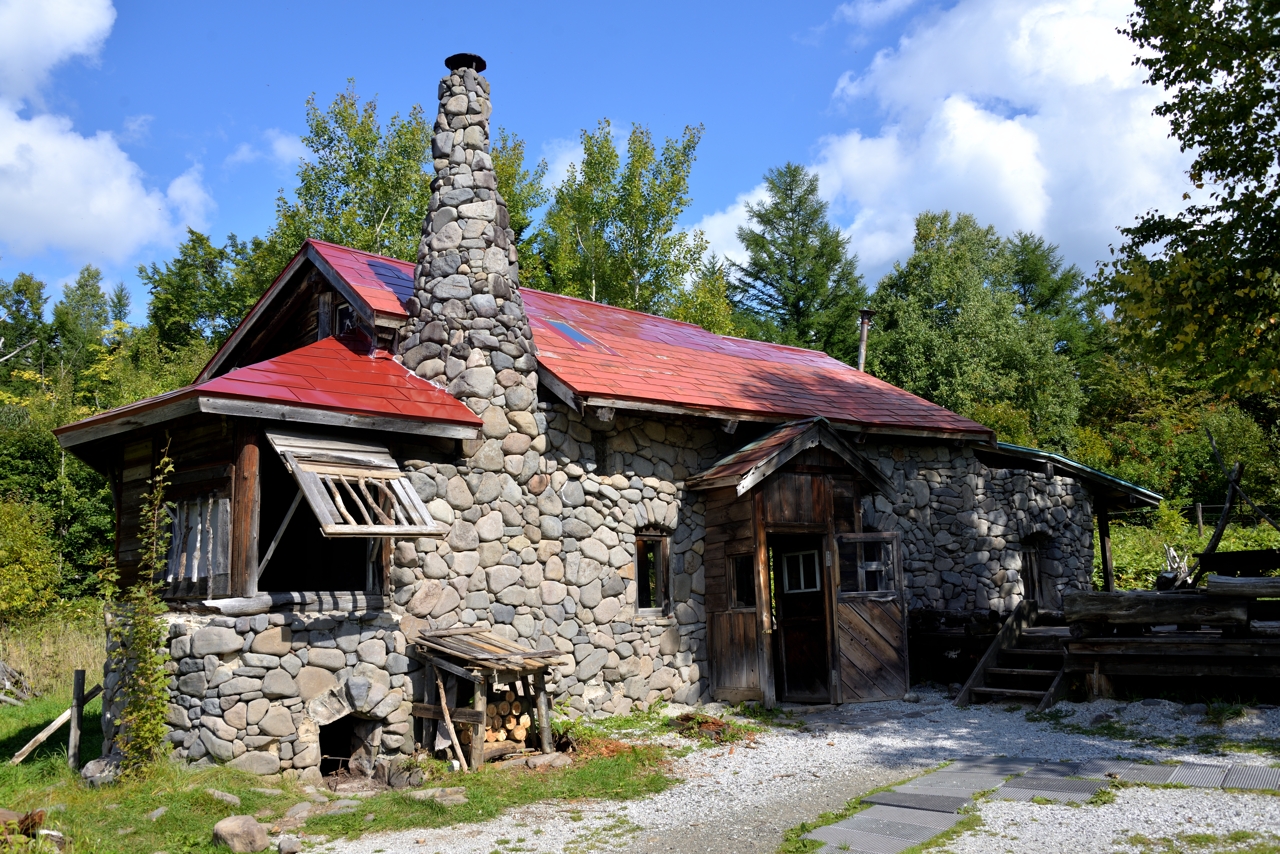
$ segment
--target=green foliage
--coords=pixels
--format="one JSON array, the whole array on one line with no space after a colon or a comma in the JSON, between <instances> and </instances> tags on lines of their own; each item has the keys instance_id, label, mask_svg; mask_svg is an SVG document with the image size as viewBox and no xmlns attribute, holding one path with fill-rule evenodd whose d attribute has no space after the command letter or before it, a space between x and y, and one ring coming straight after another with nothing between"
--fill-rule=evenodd
<instances>
[{"instance_id":1,"label":"green foliage","mask_svg":"<svg viewBox=\"0 0 1280 854\"><path fill-rule=\"evenodd\" d=\"M527 247L531 246L529 230L534 221L534 212L550 201L550 194L543 184L548 167L545 159L541 160L531 170L525 166L526 143L523 139L503 128L499 128L497 143L492 146L492 160L499 193L507 206L510 226L514 232L522 256Z\"/></svg>"},{"instance_id":2,"label":"green foliage","mask_svg":"<svg viewBox=\"0 0 1280 854\"><path fill-rule=\"evenodd\" d=\"M698 325L710 332L723 335L735 335L740 333L728 296L729 282L724 263L713 254L699 261L691 283L675 293L667 315L673 319Z\"/></svg>"},{"instance_id":3,"label":"green foliage","mask_svg":"<svg viewBox=\"0 0 1280 854\"><path fill-rule=\"evenodd\" d=\"M557 187L534 244L545 268L546 281L525 281L553 291L644 312L663 314L669 310L706 249L702 233L677 230L677 219L689 205L688 178L703 128L687 127L679 140L667 138L659 155L649 129L634 124L628 138L625 162L614 144L612 126L607 119L600 122L595 133L582 131L583 162L572 166L563 182Z\"/></svg>"},{"instance_id":4,"label":"green foliage","mask_svg":"<svg viewBox=\"0 0 1280 854\"><path fill-rule=\"evenodd\" d=\"M1176 213L1150 211L1122 232L1127 238L1109 272L1098 281L1103 300L1111 302L1127 340L1154 362L1187 367L1213 379L1220 388L1259 391L1280 389L1280 138L1280 64L1275 23L1280 7L1275 0L1138 0L1124 31L1141 52L1135 63L1148 71L1147 82L1161 89L1167 98L1154 112L1167 119L1183 150L1195 152L1188 176L1201 198L1185 193L1186 208Z\"/></svg>"},{"instance_id":5,"label":"green foliage","mask_svg":"<svg viewBox=\"0 0 1280 854\"><path fill-rule=\"evenodd\" d=\"M309 237L409 261L416 261L423 218L429 209L431 170L431 127L421 107L415 104L404 119L396 112L384 125L379 121L377 97L361 102L351 78L345 91L337 95L326 112L319 109L314 94L306 101L308 134L301 139L312 155L300 162L293 202L281 191L276 202L277 222L266 239L255 244L248 264L243 265L242 276L253 283L245 288L256 296L264 290Z\"/></svg>"},{"instance_id":6,"label":"green foliage","mask_svg":"<svg viewBox=\"0 0 1280 854\"><path fill-rule=\"evenodd\" d=\"M1112 523L1112 548L1117 589L1140 590L1153 590L1156 576L1166 568L1165 544L1185 558L1202 551L1207 545L1217 519L1205 519L1205 534L1199 537L1195 524L1186 520L1186 504L1165 501L1155 510L1145 514L1134 514ZM1217 550L1225 552L1251 549L1280 548L1280 532L1266 525L1249 525L1229 524ZM1095 548L1093 573L1095 586L1102 589L1101 553Z\"/></svg>"},{"instance_id":7,"label":"green foliage","mask_svg":"<svg viewBox=\"0 0 1280 854\"><path fill-rule=\"evenodd\" d=\"M819 177L798 164L788 163L765 174L768 199L756 205L747 204L748 225L739 228L736 235L749 256L746 264L731 264L734 275L729 295L750 336L785 344L822 350L845 362L856 362L859 338L858 310L866 305L867 293L857 269L857 257L848 253L848 239L828 219L828 204L819 197Z\"/></svg>"},{"instance_id":8,"label":"green foliage","mask_svg":"<svg viewBox=\"0 0 1280 854\"><path fill-rule=\"evenodd\" d=\"M178 248L177 256L161 268L155 263L137 268L139 277L149 288L150 300L147 316L161 346L171 349L181 348L200 338L220 343L231 333L262 291L238 273L238 267L246 263L255 248L230 235L225 246L215 246L207 236L188 228L188 237Z\"/></svg>"},{"instance_id":9,"label":"green foliage","mask_svg":"<svg viewBox=\"0 0 1280 854\"><path fill-rule=\"evenodd\" d=\"M125 700L120 717L116 747L122 754L122 770L129 775L143 774L160 756L168 730L166 715L169 698L167 673L164 665L167 659L167 626L162 618L167 609L160 597L158 581L166 566L170 535L169 514L173 507L165 498L168 479L173 470L173 462L166 447L152 477L148 480L149 490L142 496L140 576L138 582L117 598L111 589L108 593L109 599L114 598L108 618L108 630L112 655L111 668L121 674L119 689Z\"/></svg>"},{"instance_id":10,"label":"green foliage","mask_svg":"<svg viewBox=\"0 0 1280 854\"><path fill-rule=\"evenodd\" d=\"M1065 274L1048 275L1050 287L1034 284L1029 256L1040 253L1044 268L1053 271L1056 248L1023 234L1016 244L1000 238L992 227L982 227L971 215L926 212L917 218L913 255L881 280L871 304L878 312L869 345L868 370L884 380L996 428L999 439L1063 450L1070 446L1082 398L1070 358L1059 350L1060 328L1053 316L1045 317L1029 309L1040 301L1049 304L1061 319L1071 316L1061 305L1067 302L1055 284Z\"/></svg>"},{"instance_id":11,"label":"green foliage","mask_svg":"<svg viewBox=\"0 0 1280 854\"><path fill-rule=\"evenodd\" d=\"M101 288L101 271L91 265L86 265L80 272L74 284L65 289L63 297L53 308L53 330L56 337L59 359L73 377L79 378L89 364L93 362L102 348L108 317L107 299Z\"/></svg>"},{"instance_id":12,"label":"green foliage","mask_svg":"<svg viewBox=\"0 0 1280 854\"><path fill-rule=\"evenodd\" d=\"M11 500L0 500L0 620L12 619L16 615L36 612L50 606L56 595L59 581L56 546L52 541L52 521L47 509L36 503L27 504Z\"/></svg>"},{"instance_id":13,"label":"green foliage","mask_svg":"<svg viewBox=\"0 0 1280 854\"><path fill-rule=\"evenodd\" d=\"M30 389L32 376L39 377L46 360L52 333L43 315L47 299L45 283L26 273L19 273L10 283L0 279L0 356L8 357L0 366L0 385L7 391L18 391Z\"/></svg>"}]
</instances>

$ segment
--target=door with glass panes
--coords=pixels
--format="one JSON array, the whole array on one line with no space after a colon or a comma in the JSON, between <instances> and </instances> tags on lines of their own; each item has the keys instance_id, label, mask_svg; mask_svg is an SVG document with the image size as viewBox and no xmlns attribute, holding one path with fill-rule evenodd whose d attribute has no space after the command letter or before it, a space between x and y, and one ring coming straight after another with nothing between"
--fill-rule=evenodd
<instances>
[{"instance_id":1,"label":"door with glass panes","mask_svg":"<svg viewBox=\"0 0 1280 854\"><path fill-rule=\"evenodd\" d=\"M835 592L837 669L836 689L840 695L837 702L851 703L901 698L908 691L909 677L907 646L907 603L902 577L899 534L890 533L836 534L839 586Z\"/></svg>"}]
</instances>

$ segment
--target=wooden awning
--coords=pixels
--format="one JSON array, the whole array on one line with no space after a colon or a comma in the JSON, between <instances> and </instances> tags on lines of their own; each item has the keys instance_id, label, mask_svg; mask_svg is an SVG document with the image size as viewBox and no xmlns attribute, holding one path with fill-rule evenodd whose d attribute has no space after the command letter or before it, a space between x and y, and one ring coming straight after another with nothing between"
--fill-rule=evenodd
<instances>
[{"instance_id":1,"label":"wooden awning","mask_svg":"<svg viewBox=\"0 0 1280 854\"><path fill-rule=\"evenodd\" d=\"M432 518L385 445L379 443L268 428L264 432L294 479L319 523L324 537L397 537L446 536L448 528Z\"/></svg>"}]
</instances>

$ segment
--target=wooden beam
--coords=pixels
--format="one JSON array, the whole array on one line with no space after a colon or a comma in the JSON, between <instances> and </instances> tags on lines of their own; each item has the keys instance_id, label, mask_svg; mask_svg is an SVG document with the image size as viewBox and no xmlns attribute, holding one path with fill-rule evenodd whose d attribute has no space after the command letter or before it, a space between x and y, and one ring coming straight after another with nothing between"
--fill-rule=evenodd
<instances>
[{"instance_id":1,"label":"wooden beam","mask_svg":"<svg viewBox=\"0 0 1280 854\"><path fill-rule=\"evenodd\" d=\"M772 605L770 593L767 536L764 518L764 500L762 491L756 491L753 496L753 521L755 545L756 595L758 620L757 625L757 649L759 657L758 671L764 708L771 709L776 705L776 687L774 683L773 652L772 644L773 638Z\"/></svg>"},{"instance_id":2,"label":"wooden beam","mask_svg":"<svg viewBox=\"0 0 1280 854\"><path fill-rule=\"evenodd\" d=\"M1206 589L1208 595L1253 598L1280 598L1280 577L1238 578L1215 575L1206 575Z\"/></svg>"},{"instance_id":3,"label":"wooden beam","mask_svg":"<svg viewBox=\"0 0 1280 854\"><path fill-rule=\"evenodd\" d=\"M80 771L80 745L83 716L83 709L85 702L85 670L76 668L73 672L73 694L70 719L70 730L68 744L68 765L74 771Z\"/></svg>"},{"instance_id":4,"label":"wooden beam","mask_svg":"<svg viewBox=\"0 0 1280 854\"><path fill-rule=\"evenodd\" d=\"M442 708L438 705L422 703L413 703L411 711L412 716L435 720L444 720L444 713ZM454 708L449 711L452 719L461 723L472 724L485 724L484 713L478 713L472 709Z\"/></svg>"},{"instance_id":5,"label":"wooden beam","mask_svg":"<svg viewBox=\"0 0 1280 854\"><path fill-rule=\"evenodd\" d=\"M1114 581L1114 568L1112 554L1109 513L1105 500L1099 499L1097 510L1100 545L1103 570L1105 592L1113 592L1115 588Z\"/></svg>"},{"instance_id":6,"label":"wooden beam","mask_svg":"<svg viewBox=\"0 0 1280 854\"><path fill-rule=\"evenodd\" d=\"M1227 626L1238 626L1248 624L1248 609L1246 600L1192 594L1133 591L1111 593L1083 591L1068 589L1064 595L1064 612L1067 623L1103 623L1115 625L1172 625L1181 624Z\"/></svg>"},{"instance_id":7,"label":"wooden beam","mask_svg":"<svg viewBox=\"0 0 1280 854\"><path fill-rule=\"evenodd\" d=\"M235 434L235 458L232 493L230 591L210 591L210 598L218 598L218 593L252 597L257 593L258 542L261 496L260 473L260 436L257 423L237 424Z\"/></svg>"},{"instance_id":8,"label":"wooden beam","mask_svg":"<svg viewBox=\"0 0 1280 854\"><path fill-rule=\"evenodd\" d=\"M218 397L202 396L199 400L199 411L207 413L285 422L313 424L458 439L472 439L478 436L477 428L462 425L434 422L417 419L359 415L307 407L267 403Z\"/></svg>"},{"instance_id":9,"label":"wooden beam","mask_svg":"<svg viewBox=\"0 0 1280 854\"><path fill-rule=\"evenodd\" d=\"M204 600L196 610L206 609L234 617L255 615L268 612L276 608L310 611L323 610L381 610L387 606L389 600L378 594L372 594L361 591L305 591L301 592L277 592L259 593L251 597L234 597Z\"/></svg>"},{"instance_id":10,"label":"wooden beam","mask_svg":"<svg viewBox=\"0 0 1280 854\"><path fill-rule=\"evenodd\" d=\"M193 395L154 406L139 404L137 410L114 414L110 413L84 420L83 426L71 425L54 434L63 449L70 449L91 442L183 417L200 411L198 401Z\"/></svg>"}]
</instances>

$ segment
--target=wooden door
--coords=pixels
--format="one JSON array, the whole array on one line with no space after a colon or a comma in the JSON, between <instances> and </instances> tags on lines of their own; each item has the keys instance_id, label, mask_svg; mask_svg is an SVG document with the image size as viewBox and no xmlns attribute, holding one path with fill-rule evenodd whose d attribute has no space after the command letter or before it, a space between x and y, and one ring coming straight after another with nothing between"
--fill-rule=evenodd
<instances>
[{"instance_id":1,"label":"wooden door","mask_svg":"<svg viewBox=\"0 0 1280 854\"><path fill-rule=\"evenodd\" d=\"M838 683L840 702L863 702L901 698L909 688L907 637L907 605L902 576L898 533L837 534L839 588L836 592Z\"/></svg>"},{"instance_id":2,"label":"wooden door","mask_svg":"<svg viewBox=\"0 0 1280 854\"><path fill-rule=\"evenodd\" d=\"M817 536L793 536L770 537L777 630L777 688L782 700L789 702L830 702L830 636L828 629L826 598L828 594L823 563L824 539Z\"/></svg>"}]
</instances>

